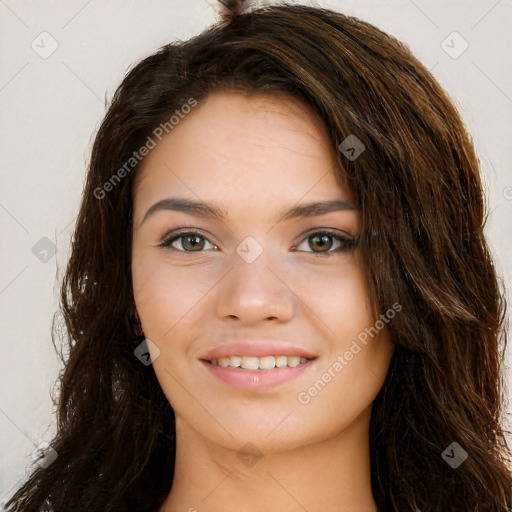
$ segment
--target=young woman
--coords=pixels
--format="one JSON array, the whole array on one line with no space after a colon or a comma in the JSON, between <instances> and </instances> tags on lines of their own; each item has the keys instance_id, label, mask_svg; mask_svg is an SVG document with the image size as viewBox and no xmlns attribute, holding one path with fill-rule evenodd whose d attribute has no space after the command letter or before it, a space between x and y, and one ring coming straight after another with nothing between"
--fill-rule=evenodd
<instances>
[{"instance_id":1,"label":"young woman","mask_svg":"<svg viewBox=\"0 0 512 512\"><path fill-rule=\"evenodd\" d=\"M385 512L510 511L512 506L510 453L501 423L503 402L504 303L483 231L485 212L479 165L472 142L454 105L434 78L403 44L366 22L325 9L287 4L231 13L192 40L169 44L130 71L117 91L96 138L61 298L71 348L61 380L57 435L50 446L59 456L38 468L8 503L8 511L152 511L247 512L263 511Z\"/></svg>"}]
</instances>

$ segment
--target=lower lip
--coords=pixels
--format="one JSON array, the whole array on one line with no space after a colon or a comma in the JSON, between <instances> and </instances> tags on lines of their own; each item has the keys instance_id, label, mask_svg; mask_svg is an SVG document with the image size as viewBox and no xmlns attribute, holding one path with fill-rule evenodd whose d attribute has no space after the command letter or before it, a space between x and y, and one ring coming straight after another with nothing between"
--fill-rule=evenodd
<instances>
[{"instance_id":1,"label":"lower lip","mask_svg":"<svg viewBox=\"0 0 512 512\"><path fill-rule=\"evenodd\" d=\"M227 367L223 367L219 365L214 365L209 362L203 360L201 361L214 376L233 387L246 391L261 391L270 389L299 376L306 370L311 367L313 360L310 360L306 363L300 364L295 367L278 368L270 370L248 370L239 368Z\"/></svg>"}]
</instances>

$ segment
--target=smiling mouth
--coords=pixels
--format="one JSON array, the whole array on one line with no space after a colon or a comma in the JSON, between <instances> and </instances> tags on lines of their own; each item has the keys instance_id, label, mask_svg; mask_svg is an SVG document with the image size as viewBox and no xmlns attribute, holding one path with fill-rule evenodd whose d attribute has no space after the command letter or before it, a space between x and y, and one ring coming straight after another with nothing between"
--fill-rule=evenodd
<instances>
[{"instance_id":1,"label":"smiling mouth","mask_svg":"<svg viewBox=\"0 0 512 512\"><path fill-rule=\"evenodd\" d=\"M260 357L250 356L238 356L225 357L219 357L218 359L208 360L205 361L215 366L216 365L226 368L237 368L251 371L264 370L270 370L284 368L293 368L307 363L315 358L307 358L296 356L290 356L280 355L274 356L272 355Z\"/></svg>"}]
</instances>

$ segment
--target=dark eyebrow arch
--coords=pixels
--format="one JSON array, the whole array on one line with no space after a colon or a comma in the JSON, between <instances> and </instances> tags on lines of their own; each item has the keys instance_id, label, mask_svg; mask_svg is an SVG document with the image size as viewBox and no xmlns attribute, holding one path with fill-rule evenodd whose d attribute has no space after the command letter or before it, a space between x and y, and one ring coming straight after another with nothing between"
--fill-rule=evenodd
<instances>
[{"instance_id":1,"label":"dark eyebrow arch","mask_svg":"<svg viewBox=\"0 0 512 512\"><path fill-rule=\"evenodd\" d=\"M297 205L282 212L274 221L277 223L296 218L302 218L322 215L333 211L352 210L357 210L355 204L349 201L339 200L331 200L329 201L321 201Z\"/></svg>"},{"instance_id":2,"label":"dark eyebrow arch","mask_svg":"<svg viewBox=\"0 0 512 512\"><path fill-rule=\"evenodd\" d=\"M147 219L147 218L157 211L164 210L178 211L205 218L212 218L222 221L226 220L228 217L227 211L217 205L197 201L187 198L170 197L159 201L150 207L139 224L139 228ZM296 218L310 217L325 214L333 211L348 210L357 210L356 206L350 201L338 200L332 200L328 201L321 201L298 205L292 207L281 212L273 221L277 223Z\"/></svg>"},{"instance_id":3,"label":"dark eyebrow arch","mask_svg":"<svg viewBox=\"0 0 512 512\"><path fill-rule=\"evenodd\" d=\"M209 217L222 221L227 218L227 212L216 205L212 205L186 198L176 198L167 198L159 201L150 207L139 224L139 227L145 222L150 215L157 211L162 210L180 211L188 214L206 218Z\"/></svg>"}]
</instances>

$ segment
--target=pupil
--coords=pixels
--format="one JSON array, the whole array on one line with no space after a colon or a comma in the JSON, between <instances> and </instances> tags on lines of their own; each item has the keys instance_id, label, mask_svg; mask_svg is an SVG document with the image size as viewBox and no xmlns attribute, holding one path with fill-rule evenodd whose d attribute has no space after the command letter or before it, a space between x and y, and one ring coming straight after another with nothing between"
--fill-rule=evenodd
<instances>
[{"instance_id":1,"label":"pupil","mask_svg":"<svg viewBox=\"0 0 512 512\"><path fill-rule=\"evenodd\" d=\"M325 244L329 245L328 246L327 249L330 249L332 245L332 240L329 244L329 240L331 239L331 236L326 234L321 236L315 235L313 238L312 236L313 244L310 244L310 248L314 249L313 245L315 244L315 240L321 240L320 244L320 249L325 248Z\"/></svg>"},{"instance_id":2,"label":"pupil","mask_svg":"<svg viewBox=\"0 0 512 512\"><path fill-rule=\"evenodd\" d=\"M203 238L198 235L190 235L190 236L183 237L186 239L184 240L189 240L191 241L190 244L192 247L192 248L196 248L201 245L201 238Z\"/></svg>"}]
</instances>

